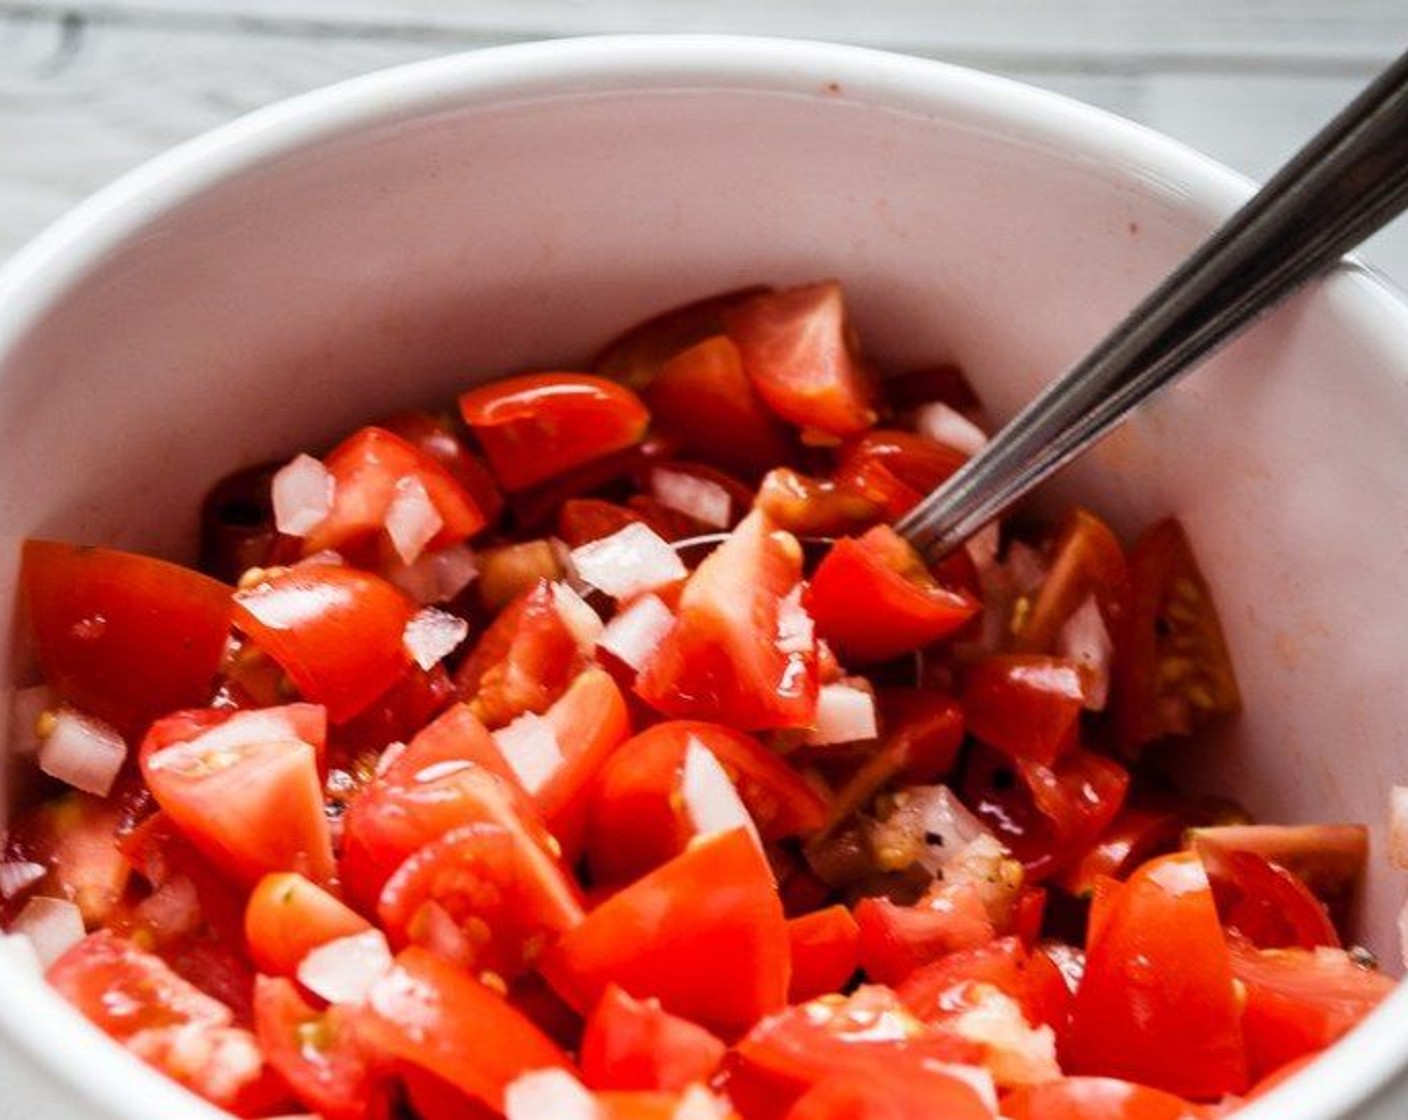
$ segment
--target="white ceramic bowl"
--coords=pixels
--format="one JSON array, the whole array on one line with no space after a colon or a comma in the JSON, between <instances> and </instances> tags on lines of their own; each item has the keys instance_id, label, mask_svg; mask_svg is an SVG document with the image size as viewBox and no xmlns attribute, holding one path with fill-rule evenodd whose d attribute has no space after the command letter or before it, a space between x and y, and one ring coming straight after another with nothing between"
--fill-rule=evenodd
<instances>
[{"instance_id":1,"label":"white ceramic bowl","mask_svg":"<svg viewBox=\"0 0 1408 1120\"><path fill-rule=\"evenodd\" d=\"M188 554L202 491L231 467L317 444L391 406L445 399L482 372L571 362L623 325L674 302L750 282L842 277L862 331L887 362L957 358L1002 417L1086 348L1249 191L1245 182L1187 149L1118 119L1002 80L905 57L817 44L716 38L617 38L508 47L380 73L265 110L158 159L78 208L0 271L0 596L10 617L18 542L30 533ZM1061 482L1129 530L1167 511L1183 517L1212 577L1245 689L1247 716L1190 767L1271 819L1383 821L1388 785L1408 777L1408 635L1400 610L1408 549L1408 312L1381 284L1350 265L1279 313L1115 437ZM107 1044L44 988L0 966L0 1117L210 1117L215 1114ZM1408 993L1400 993L1346 1044L1245 1118L1401 1117L1408 1094L1393 1085L1408 1062ZM1384 859L1380 829L1361 935L1391 963L1398 959L1394 919L1404 888Z\"/></svg>"}]
</instances>

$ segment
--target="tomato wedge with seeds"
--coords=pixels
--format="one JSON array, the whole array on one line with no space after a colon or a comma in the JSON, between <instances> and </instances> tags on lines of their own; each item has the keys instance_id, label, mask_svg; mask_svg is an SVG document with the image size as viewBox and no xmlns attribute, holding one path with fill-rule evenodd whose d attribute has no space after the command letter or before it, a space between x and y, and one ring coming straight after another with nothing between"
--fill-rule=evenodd
<instances>
[{"instance_id":1,"label":"tomato wedge with seeds","mask_svg":"<svg viewBox=\"0 0 1408 1120\"><path fill-rule=\"evenodd\" d=\"M550 1068L571 1068L563 1052L503 998L459 968L422 949L412 946L398 955L393 968L372 986L356 1027L376 1047L409 1064L427 1070L472 1097L502 1112L505 1087L527 1071Z\"/></svg>"},{"instance_id":2,"label":"tomato wedge with seeds","mask_svg":"<svg viewBox=\"0 0 1408 1120\"><path fill-rule=\"evenodd\" d=\"M1084 975L1076 995L1070 1027L1068 1065L1071 1072L1125 1078L1195 1100L1210 1100L1248 1088L1248 1074L1240 1004L1235 990L1232 957L1218 919L1212 888L1196 856L1179 854L1152 861L1125 883L1114 887L1092 918Z\"/></svg>"},{"instance_id":3,"label":"tomato wedge with seeds","mask_svg":"<svg viewBox=\"0 0 1408 1120\"><path fill-rule=\"evenodd\" d=\"M321 715L309 705L296 705L284 709L179 713L154 724L140 750L141 772L164 812L216 867L249 888L267 872L298 871L317 882L326 882L333 874L334 864L319 769Z\"/></svg>"},{"instance_id":4,"label":"tomato wedge with seeds","mask_svg":"<svg viewBox=\"0 0 1408 1120\"><path fill-rule=\"evenodd\" d=\"M375 575L349 567L311 563L270 573L235 596L235 625L284 669L305 698L327 706L329 719L339 723L359 714L401 679L411 663L403 641L404 630L416 609L395 587Z\"/></svg>"},{"instance_id":5,"label":"tomato wedge with seeds","mask_svg":"<svg viewBox=\"0 0 1408 1120\"><path fill-rule=\"evenodd\" d=\"M855 351L840 284L829 281L760 295L724 312L727 334L737 346L749 376L763 401L781 418L797 426L837 438L852 435L874 425L876 389Z\"/></svg>"},{"instance_id":6,"label":"tomato wedge with seeds","mask_svg":"<svg viewBox=\"0 0 1408 1120\"><path fill-rule=\"evenodd\" d=\"M657 1000L636 1000L615 984L609 986L586 1021L581 1043L579 1059L584 1082L594 1090L640 1090L678 1092L693 1084L706 1084L723 1059L727 1048L721 1040L695 1023L664 1011Z\"/></svg>"},{"instance_id":7,"label":"tomato wedge with seeds","mask_svg":"<svg viewBox=\"0 0 1408 1120\"><path fill-rule=\"evenodd\" d=\"M244 927L250 957L261 972L282 976L293 976L308 953L322 944L371 929L370 923L326 890L295 871L268 874L257 883L246 905Z\"/></svg>"},{"instance_id":8,"label":"tomato wedge with seeds","mask_svg":"<svg viewBox=\"0 0 1408 1120\"><path fill-rule=\"evenodd\" d=\"M1240 850L1219 851L1205 846L1199 853L1208 873L1224 926L1230 931L1235 931L1258 948L1340 948L1340 938L1326 908L1297 877L1287 870L1254 853Z\"/></svg>"},{"instance_id":9,"label":"tomato wedge with seeds","mask_svg":"<svg viewBox=\"0 0 1408 1120\"><path fill-rule=\"evenodd\" d=\"M986 744L1017 760L1030 760L1048 767L1073 743L1086 693L1079 667L1067 659L1038 654L998 654L982 658L964 670L960 695L969 732Z\"/></svg>"},{"instance_id":10,"label":"tomato wedge with seeds","mask_svg":"<svg viewBox=\"0 0 1408 1120\"><path fill-rule=\"evenodd\" d=\"M207 701L224 652L233 609L229 587L192 570L160 560L116 550L29 539L24 543L19 577L35 641L35 651L49 687L75 706L113 724L127 736L140 735L150 720L177 709L197 706Z\"/></svg>"},{"instance_id":11,"label":"tomato wedge with seeds","mask_svg":"<svg viewBox=\"0 0 1408 1120\"><path fill-rule=\"evenodd\" d=\"M592 375L556 372L524 375L498 380L462 394L459 399L460 413L478 439L500 484L509 492L519 492L641 441L649 421L649 413L635 393L621 385Z\"/></svg>"},{"instance_id":12,"label":"tomato wedge with seeds","mask_svg":"<svg viewBox=\"0 0 1408 1120\"><path fill-rule=\"evenodd\" d=\"M946 589L933 578L914 549L890 527L880 524L857 539L845 538L836 542L815 572L805 601L816 624L817 633L835 648L844 662L856 664L883 661L920 648L955 632L979 611L979 603L964 592Z\"/></svg>"},{"instance_id":13,"label":"tomato wedge with seeds","mask_svg":"<svg viewBox=\"0 0 1408 1120\"><path fill-rule=\"evenodd\" d=\"M1061 628L1088 597L1094 595L1106 626L1112 635L1119 633L1129 607L1131 592L1129 570L1122 546L1112 530L1099 518L1085 509L1076 508L1065 519L1057 534L1048 575L1032 601L1029 611L1014 635L1015 647L1020 651L1044 653L1053 652Z\"/></svg>"},{"instance_id":14,"label":"tomato wedge with seeds","mask_svg":"<svg viewBox=\"0 0 1408 1120\"><path fill-rule=\"evenodd\" d=\"M1240 696L1229 653L1208 584L1201 573L1184 530L1178 522L1170 518L1151 527L1137 541L1129 556L1132 602L1115 671L1115 695L1118 736L1123 749L1132 752L1153 740L1172 735L1186 735L1218 718L1240 710Z\"/></svg>"},{"instance_id":15,"label":"tomato wedge with seeds","mask_svg":"<svg viewBox=\"0 0 1408 1120\"><path fill-rule=\"evenodd\" d=\"M637 678L634 689L641 698L668 717L716 720L744 730L808 726L813 722L818 688L814 648L783 648L782 602L800 584L802 553L795 539L775 529L765 515L755 511L713 552L702 561L682 590L676 624L658 645Z\"/></svg>"},{"instance_id":16,"label":"tomato wedge with seeds","mask_svg":"<svg viewBox=\"0 0 1408 1120\"><path fill-rule=\"evenodd\" d=\"M591 911L584 922L547 949L540 964L543 975L570 1004L582 1011L594 1006L613 981L638 999L656 997L666 1010L723 1033L734 1032L785 1005L789 970L787 929L773 875L751 835L740 829L703 838L678 857L621 890Z\"/></svg>"}]
</instances>

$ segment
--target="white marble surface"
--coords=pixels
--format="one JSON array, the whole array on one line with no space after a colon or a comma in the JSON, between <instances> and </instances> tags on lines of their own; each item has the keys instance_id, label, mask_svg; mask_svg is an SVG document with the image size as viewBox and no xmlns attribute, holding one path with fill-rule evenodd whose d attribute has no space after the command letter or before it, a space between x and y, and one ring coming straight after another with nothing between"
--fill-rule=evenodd
<instances>
[{"instance_id":1,"label":"white marble surface","mask_svg":"<svg viewBox=\"0 0 1408 1120\"><path fill-rule=\"evenodd\" d=\"M937 57L1016 77L1110 109L1180 138L1255 178L1268 173L1378 69L1408 44L1408 0L867 0L717 0L692 4L663 0L0 0L0 260L78 199L159 150L270 101L365 71L443 53L524 39L622 31L742 32L832 39ZM1373 240L1366 258L1408 288L1408 219Z\"/></svg>"}]
</instances>

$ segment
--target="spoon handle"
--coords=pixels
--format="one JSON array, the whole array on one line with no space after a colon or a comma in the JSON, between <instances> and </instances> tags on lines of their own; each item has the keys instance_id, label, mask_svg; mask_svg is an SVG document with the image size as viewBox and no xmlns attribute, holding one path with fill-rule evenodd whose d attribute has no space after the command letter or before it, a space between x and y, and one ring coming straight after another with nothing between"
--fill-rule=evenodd
<instances>
[{"instance_id":1,"label":"spoon handle","mask_svg":"<svg viewBox=\"0 0 1408 1120\"><path fill-rule=\"evenodd\" d=\"M1121 421L1140 402L1175 379L1301 285L1332 264L1408 206L1408 52L1365 89L1085 357L1025 407L968 463L909 513L895 527L932 561L947 553Z\"/></svg>"}]
</instances>

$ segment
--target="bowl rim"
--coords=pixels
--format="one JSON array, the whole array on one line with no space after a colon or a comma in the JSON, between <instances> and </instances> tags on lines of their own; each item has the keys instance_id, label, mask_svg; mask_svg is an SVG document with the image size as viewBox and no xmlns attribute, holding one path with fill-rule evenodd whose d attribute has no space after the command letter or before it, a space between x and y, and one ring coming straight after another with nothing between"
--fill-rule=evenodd
<instances>
[{"instance_id":1,"label":"bowl rim","mask_svg":"<svg viewBox=\"0 0 1408 1120\"><path fill-rule=\"evenodd\" d=\"M933 116L1055 149L1090 162L1125 166L1172 192L1211 228L1245 200L1253 188L1248 180L1186 145L1112 113L1022 83L935 60L842 44L753 36L644 34L582 37L488 47L379 70L269 105L156 156L78 204L0 265L0 361L57 301L117 249L170 210L256 167L294 154L311 144L451 108L615 92L686 90L803 94L851 101L878 109ZM62 1000L0 953L0 985L12 995L0 1001L0 1041L44 1077L84 1099L99 1115L145 1120L152 1115L224 1116L159 1075L136 1074L131 1057L73 1014L34 1014L36 1000L61 1009ZM1281 1088L1243 1111L1246 1120L1341 1120L1389 1092L1408 1102L1408 1032L1392 1028L1408 1021L1408 985L1402 985L1352 1038L1316 1063L1320 1078L1293 1077L1294 1091ZM1366 308L1408 321L1391 283L1351 258L1338 268Z\"/></svg>"}]
</instances>

